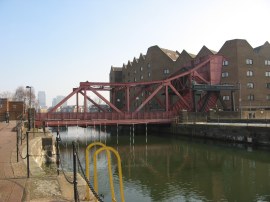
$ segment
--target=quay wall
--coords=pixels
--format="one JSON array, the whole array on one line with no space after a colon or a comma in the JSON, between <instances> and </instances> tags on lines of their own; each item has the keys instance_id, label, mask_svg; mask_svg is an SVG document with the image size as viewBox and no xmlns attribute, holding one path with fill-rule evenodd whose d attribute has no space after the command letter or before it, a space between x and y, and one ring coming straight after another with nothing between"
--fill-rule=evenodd
<instances>
[{"instance_id":1,"label":"quay wall","mask_svg":"<svg viewBox=\"0 0 270 202\"><path fill-rule=\"evenodd\" d=\"M55 158L56 157L51 154L55 153L54 141L52 135L48 133L47 132L45 136L43 132L30 132L29 135L29 151L30 159L29 157L30 165L30 171L32 175L36 176L43 175L44 173L43 169L41 167L43 163L48 163L55 162ZM26 156L27 150L27 148L25 144L22 151L22 156ZM27 159L24 159L24 162L27 166Z\"/></svg>"},{"instance_id":2,"label":"quay wall","mask_svg":"<svg viewBox=\"0 0 270 202\"><path fill-rule=\"evenodd\" d=\"M166 136L166 135L191 137L192 138L209 139L221 141L226 142L231 142L248 144L264 146L270 146L270 123L239 123L211 122L188 122L184 123L176 123L169 125L154 125L148 124L147 129L148 133L157 135ZM133 133L133 130L132 126L119 126L118 128L120 136L122 133L126 134ZM135 134L146 134L146 127L143 123L143 125L136 125L134 128ZM109 131L115 134L117 131L116 126L110 126Z\"/></svg>"},{"instance_id":3,"label":"quay wall","mask_svg":"<svg viewBox=\"0 0 270 202\"><path fill-rule=\"evenodd\" d=\"M183 123L179 124L173 124L169 127L151 127L149 130L152 132L168 134L168 133L173 135L178 136L194 137L204 139L211 139L218 140L226 142L234 142L251 144L253 145L270 146L270 124L248 124L214 123Z\"/></svg>"}]
</instances>

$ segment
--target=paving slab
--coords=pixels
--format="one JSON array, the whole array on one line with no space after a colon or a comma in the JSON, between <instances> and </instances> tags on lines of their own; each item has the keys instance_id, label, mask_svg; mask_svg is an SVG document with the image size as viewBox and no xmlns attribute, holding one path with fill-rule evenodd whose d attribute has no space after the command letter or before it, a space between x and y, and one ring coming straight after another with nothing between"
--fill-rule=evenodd
<instances>
[{"instance_id":1,"label":"paving slab","mask_svg":"<svg viewBox=\"0 0 270 202\"><path fill-rule=\"evenodd\" d=\"M16 148L16 132L13 131L13 129L16 125L16 121L12 121L9 123L0 122L0 163L0 202L11 202L22 201L23 199L24 190L26 181L26 177L18 178L18 177L14 175L14 171L12 165L14 163L17 163L12 160L12 153L14 148Z\"/></svg>"},{"instance_id":2,"label":"paving slab","mask_svg":"<svg viewBox=\"0 0 270 202\"><path fill-rule=\"evenodd\" d=\"M10 121L9 124L0 121L0 202L13 202L26 201L35 202L74 201L73 190L73 185L67 182L63 174L62 173L58 176L55 170L50 169L50 172L45 171L32 159L30 159L30 178L27 177L26 161L21 158L26 157L25 140L24 140L22 145L19 144L20 155L17 163L17 158L16 143L17 139L16 137L17 133L13 130L16 125L16 121ZM80 201L84 201L85 197L85 182L79 174L78 177L78 188ZM35 144L37 136L31 136L30 141L31 145ZM67 173L68 177L72 179L73 173Z\"/></svg>"}]
</instances>

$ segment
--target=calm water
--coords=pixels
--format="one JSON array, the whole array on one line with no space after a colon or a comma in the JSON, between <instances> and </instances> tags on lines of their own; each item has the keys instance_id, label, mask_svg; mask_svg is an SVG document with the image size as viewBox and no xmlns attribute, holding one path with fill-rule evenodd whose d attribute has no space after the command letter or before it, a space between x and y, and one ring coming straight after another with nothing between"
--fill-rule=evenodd
<instances>
[{"instance_id":1,"label":"calm water","mask_svg":"<svg viewBox=\"0 0 270 202\"><path fill-rule=\"evenodd\" d=\"M120 154L122 161L124 188L126 202L171 201L238 201L242 202L253 201L270 201L270 152L264 150L254 149L240 145L231 146L218 143L209 142L201 142L193 140L185 140L171 136L159 136L152 134L136 134L136 130L134 138L132 133L124 134L111 134L97 131L90 128L69 127L67 131L60 131L62 140L61 151L62 161L66 170L72 170L72 156L71 141L76 140L79 144L80 159L83 163L86 160L84 152L86 145L96 140L98 140L117 149ZM110 189L109 185L106 158L105 154L102 152L98 159L99 177L99 193L103 193L105 201L110 201ZM115 182L115 188L119 199L118 173L115 159L113 162L113 170Z\"/></svg>"}]
</instances>

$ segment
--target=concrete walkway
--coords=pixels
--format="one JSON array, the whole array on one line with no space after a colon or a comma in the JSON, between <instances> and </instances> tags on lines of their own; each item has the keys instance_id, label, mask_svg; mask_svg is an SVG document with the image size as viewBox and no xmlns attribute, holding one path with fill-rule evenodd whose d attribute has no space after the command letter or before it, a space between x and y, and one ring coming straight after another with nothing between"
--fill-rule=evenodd
<instances>
[{"instance_id":1,"label":"concrete walkway","mask_svg":"<svg viewBox=\"0 0 270 202\"><path fill-rule=\"evenodd\" d=\"M24 176L19 172L24 172L24 170L19 168L22 163L17 163L16 158L13 158L12 156L14 148L16 148L16 132L12 131L16 124L13 120L9 123L0 122L0 202L11 202L22 201L25 187L27 179L25 173ZM18 168L14 174L13 165Z\"/></svg>"},{"instance_id":2,"label":"concrete walkway","mask_svg":"<svg viewBox=\"0 0 270 202\"><path fill-rule=\"evenodd\" d=\"M37 164L30 160L30 178L27 178L27 173L25 161L19 156L19 162L17 162L16 143L16 131L13 131L16 125L16 121L12 121L8 124L0 121L0 202L16 202L22 201L39 202L37 201L49 202L58 201L56 202L74 201L73 192L73 186L66 181L62 173L57 177L56 170L51 174L45 173ZM85 197L85 182L78 174L78 188L80 197L80 201L83 201ZM24 158L26 156L25 149L25 143L21 146L19 143L19 148ZM31 142L35 141L35 138L29 137ZM69 178L72 178L72 173L68 173ZM30 148L30 154L32 152Z\"/></svg>"}]
</instances>

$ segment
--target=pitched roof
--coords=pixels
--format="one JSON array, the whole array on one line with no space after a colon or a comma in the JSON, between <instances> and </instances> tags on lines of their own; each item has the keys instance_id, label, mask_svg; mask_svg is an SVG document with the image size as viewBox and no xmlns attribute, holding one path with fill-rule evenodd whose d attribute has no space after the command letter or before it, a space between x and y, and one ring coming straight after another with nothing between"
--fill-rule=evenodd
<instances>
[{"instance_id":1,"label":"pitched roof","mask_svg":"<svg viewBox=\"0 0 270 202\"><path fill-rule=\"evenodd\" d=\"M133 62L136 63L134 62L138 63L138 59L135 57L134 56Z\"/></svg>"},{"instance_id":2,"label":"pitched roof","mask_svg":"<svg viewBox=\"0 0 270 202\"><path fill-rule=\"evenodd\" d=\"M228 48L236 50L239 48L249 48L253 50L254 50L252 46L246 41L248 40L242 39L234 39L230 40L227 40L220 49L219 52L219 53L222 52L223 49L228 47Z\"/></svg>"},{"instance_id":3,"label":"pitched roof","mask_svg":"<svg viewBox=\"0 0 270 202\"><path fill-rule=\"evenodd\" d=\"M267 46L270 46L269 42L267 40L264 44L255 48L254 47L254 51L258 53L258 51L259 53L261 49Z\"/></svg>"},{"instance_id":4,"label":"pitched roof","mask_svg":"<svg viewBox=\"0 0 270 202\"><path fill-rule=\"evenodd\" d=\"M194 54L190 53L185 50L184 50L180 53L183 54L188 54L191 58L195 58L197 56Z\"/></svg>"},{"instance_id":5,"label":"pitched roof","mask_svg":"<svg viewBox=\"0 0 270 202\"><path fill-rule=\"evenodd\" d=\"M179 56L176 51L173 51L168 49L160 48L162 51L174 61L176 61Z\"/></svg>"},{"instance_id":6,"label":"pitched roof","mask_svg":"<svg viewBox=\"0 0 270 202\"><path fill-rule=\"evenodd\" d=\"M200 57L205 56L211 54L215 55L217 52L212 50L211 50L204 45L196 56L196 57Z\"/></svg>"},{"instance_id":7,"label":"pitched roof","mask_svg":"<svg viewBox=\"0 0 270 202\"><path fill-rule=\"evenodd\" d=\"M122 67L115 67L111 66L111 70L114 71L122 71Z\"/></svg>"},{"instance_id":8,"label":"pitched roof","mask_svg":"<svg viewBox=\"0 0 270 202\"><path fill-rule=\"evenodd\" d=\"M142 57L143 61L145 58L145 54L144 56L141 52L139 58L140 60Z\"/></svg>"}]
</instances>

